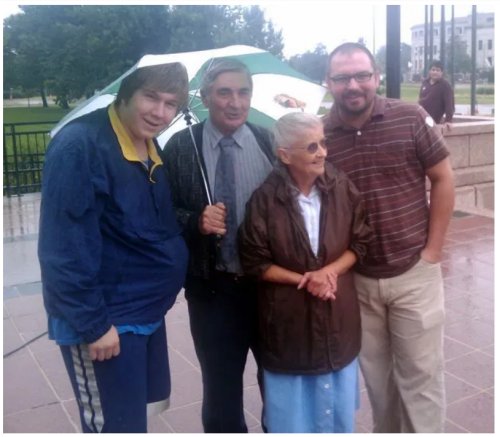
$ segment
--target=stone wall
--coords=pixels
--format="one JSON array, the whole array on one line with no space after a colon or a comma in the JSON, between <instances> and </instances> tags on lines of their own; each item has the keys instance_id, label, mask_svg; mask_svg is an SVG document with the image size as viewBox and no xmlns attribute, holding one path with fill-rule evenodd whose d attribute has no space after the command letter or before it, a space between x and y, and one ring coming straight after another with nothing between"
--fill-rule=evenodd
<instances>
[{"instance_id":1,"label":"stone wall","mask_svg":"<svg viewBox=\"0 0 500 437\"><path fill-rule=\"evenodd\" d=\"M451 154L452 165L454 169L456 192L455 209L469 212L482 213L493 217L494 207L494 119L478 119L478 121L471 121L471 117L462 119L454 119L452 130L445 133L445 138Z\"/></svg>"}]
</instances>

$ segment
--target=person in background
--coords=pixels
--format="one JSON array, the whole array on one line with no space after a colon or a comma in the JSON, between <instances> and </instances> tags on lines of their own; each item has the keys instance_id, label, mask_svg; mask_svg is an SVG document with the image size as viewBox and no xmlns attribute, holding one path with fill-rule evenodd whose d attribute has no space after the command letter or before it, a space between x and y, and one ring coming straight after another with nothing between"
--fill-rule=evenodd
<instances>
[{"instance_id":1,"label":"person in background","mask_svg":"<svg viewBox=\"0 0 500 437\"><path fill-rule=\"evenodd\" d=\"M257 323L255 281L243 274L239 260L236 237L237 229L243 219L245 204L256 187L260 185L272 169L274 158L271 141L270 132L247 121L252 95L252 79L247 67L237 59L215 59L204 75L201 86L201 98L209 113L207 120L192 127L196 144L193 145L189 128L177 133L168 141L163 152L168 177L172 188L174 205L190 252L190 258L185 290L189 313L191 331L202 374L203 388L202 421L205 432L247 432L243 406L243 375L249 350L251 348L258 364L259 360L256 349ZM197 161L196 150L206 174L208 186L214 202L210 205Z\"/></svg>"},{"instance_id":2,"label":"person in background","mask_svg":"<svg viewBox=\"0 0 500 437\"><path fill-rule=\"evenodd\" d=\"M420 89L418 102L429 114L437 124L443 123L446 130L451 130L451 125L455 109L454 97L454 93L452 88L448 81L443 77L444 73L443 64L437 60L433 60L430 66L428 77L423 82Z\"/></svg>"},{"instance_id":3,"label":"person in background","mask_svg":"<svg viewBox=\"0 0 500 437\"><path fill-rule=\"evenodd\" d=\"M371 233L359 192L344 174L325 162L326 154L325 141L321 119L311 114L298 112L285 115L278 120L274 129L277 153L280 163L252 196L247 205L245 220L240 229L240 256L244 271L258 279L259 325L259 341L264 383L264 410L265 424L268 431L282 433L353 432L358 398L358 356L361 339L359 307L350 269L356 261L362 262Z\"/></svg>"},{"instance_id":4,"label":"person in background","mask_svg":"<svg viewBox=\"0 0 500 437\"><path fill-rule=\"evenodd\" d=\"M454 184L449 155L441 131L423 108L418 105L378 96L376 92L380 82L380 76L373 56L365 46L355 43L344 43L330 53L326 81L335 101L331 111L323 117L328 150L327 160L346 172L361 193L367 210L368 222L376 233L362 262L355 266L354 280L360 302L362 325L362 342L360 362L373 412L374 432L444 432L445 413L443 340L444 316L443 283L440 262L446 232L454 206ZM426 178L430 186L429 201L426 192Z\"/></svg>"},{"instance_id":5,"label":"person in background","mask_svg":"<svg viewBox=\"0 0 500 437\"><path fill-rule=\"evenodd\" d=\"M147 432L147 415L158 413L168 407L171 388L164 314L172 307L185 279L188 254L171 202L169 185L164 173L158 145L154 138L187 103L188 79L185 67L180 62L137 69L122 80L116 101L107 107L78 118L61 129L49 144L44 164L38 253L41 269L44 302L48 317L49 335L60 347L78 404L83 432Z\"/></svg>"}]
</instances>

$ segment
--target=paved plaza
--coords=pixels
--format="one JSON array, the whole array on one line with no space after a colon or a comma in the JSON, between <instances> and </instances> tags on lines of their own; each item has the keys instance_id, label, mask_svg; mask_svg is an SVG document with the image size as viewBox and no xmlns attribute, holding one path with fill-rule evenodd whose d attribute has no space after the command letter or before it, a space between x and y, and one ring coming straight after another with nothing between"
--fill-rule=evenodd
<instances>
[{"instance_id":1,"label":"paved plaza","mask_svg":"<svg viewBox=\"0 0 500 437\"><path fill-rule=\"evenodd\" d=\"M3 412L3 431L33 433L80 432L77 407L58 347L44 335L47 328L41 293L40 272L36 252L40 194L31 194L18 197L4 198L4 243L3 247L4 265ZM445 281L445 298L447 314L445 333L447 408L446 433L494 433L494 224L492 218L456 211L447 236L443 265ZM202 392L200 368L194 350L190 334L186 302L182 292L166 318L172 376L171 408L149 421L150 432L168 432L197 433L202 432L200 413ZM245 408L247 423L251 432L262 432L259 421L261 403L255 375L256 369L255 363L250 356L245 376ZM364 433L371 431L371 414L365 387L362 385L360 409L357 416L357 432ZM26 347L21 346L40 335Z\"/></svg>"}]
</instances>

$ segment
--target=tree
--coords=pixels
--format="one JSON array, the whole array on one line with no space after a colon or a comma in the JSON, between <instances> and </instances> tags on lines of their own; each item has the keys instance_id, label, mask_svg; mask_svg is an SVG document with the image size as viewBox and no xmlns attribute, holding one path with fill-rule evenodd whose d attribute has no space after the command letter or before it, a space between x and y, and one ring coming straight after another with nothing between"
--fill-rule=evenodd
<instances>
[{"instance_id":1,"label":"tree","mask_svg":"<svg viewBox=\"0 0 500 437\"><path fill-rule=\"evenodd\" d=\"M58 101L62 107L68 107L68 98L76 98L90 94L121 74L135 63L139 57L147 53L162 53L168 48L168 10L163 6L21 6L22 13L7 18L4 22L4 57L9 63L9 75L6 79L12 83L15 79L10 73L15 72L19 75L17 83L27 89L36 83L42 94L46 85L50 83Z\"/></svg>"},{"instance_id":2,"label":"tree","mask_svg":"<svg viewBox=\"0 0 500 437\"><path fill-rule=\"evenodd\" d=\"M281 32L275 31L273 24L265 20L263 11L257 6L230 6L226 5L190 6L171 6L171 24L170 29L171 51L176 52L210 49L236 44L251 45L271 52L279 57L282 56L283 45Z\"/></svg>"},{"instance_id":3,"label":"tree","mask_svg":"<svg viewBox=\"0 0 500 437\"><path fill-rule=\"evenodd\" d=\"M170 45L169 50L174 53L188 51L204 50L216 48L218 39L221 34L231 34L230 30L231 25L226 18L226 7L222 6L201 6L190 5L186 6L176 6L170 7L171 21L171 25L169 29L170 41Z\"/></svg>"},{"instance_id":4,"label":"tree","mask_svg":"<svg viewBox=\"0 0 500 437\"><path fill-rule=\"evenodd\" d=\"M405 43L401 43L400 63L401 65L401 77L403 78L407 78L409 74L411 67L410 68L411 60L411 53L412 49L411 46Z\"/></svg>"},{"instance_id":5,"label":"tree","mask_svg":"<svg viewBox=\"0 0 500 437\"><path fill-rule=\"evenodd\" d=\"M242 44L250 45L267 50L271 53L281 58L284 45L282 39L282 32L275 30L272 22L266 22L263 11L259 7L254 5L248 8L244 8L242 12L242 17L243 19L239 31L239 38Z\"/></svg>"},{"instance_id":6,"label":"tree","mask_svg":"<svg viewBox=\"0 0 500 437\"><path fill-rule=\"evenodd\" d=\"M169 44L167 28L168 24L168 12L165 6L95 6L91 7L77 6L68 11L67 21L57 23L55 27L59 29L60 34L67 35L66 43L59 49L53 52L50 74L55 83L55 89L59 98L78 98L83 95L90 96L96 89L100 89L136 63L139 58L148 53L164 53L168 48ZM62 100L63 106L68 104Z\"/></svg>"},{"instance_id":7,"label":"tree","mask_svg":"<svg viewBox=\"0 0 500 437\"><path fill-rule=\"evenodd\" d=\"M455 38L454 47L453 46L454 52L453 69L454 73L461 73L466 74L472 72L472 61L470 57L467 52L467 45L466 41L462 40L458 34ZM446 59L445 71L452 71L450 60L451 61L449 54ZM451 53L451 37L446 46L446 51L448 54Z\"/></svg>"},{"instance_id":8,"label":"tree","mask_svg":"<svg viewBox=\"0 0 500 437\"><path fill-rule=\"evenodd\" d=\"M386 46L381 46L377 51L375 55L375 60L378 68L381 73L385 75L386 71L386 55L387 49L386 51Z\"/></svg>"},{"instance_id":9,"label":"tree","mask_svg":"<svg viewBox=\"0 0 500 437\"><path fill-rule=\"evenodd\" d=\"M320 84L324 81L325 77L329 53L327 52L326 47L322 44L318 44L313 52L308 51L305 53L292 56L289 61L291 66L308 77L312 80Z\"/></svg>"},{"instance_id":10,"label":"tree","mask_svg":"<svg viewBox=\"0 0 500 437\"><path fill-rule=\"evenodd\" d=\"M36 14L26 19L24 14L16 14L4 20L4 42L3 46L4 54L4 88L11 87L22 86L24 90L38 89L42 98L44 108L48 106L45 96L45 88L47 61L48 54L45 46L41 41L49 39L50 26L40 26L46 23L44 17L40 14ZM33 29L38 29L37 35L33 31Z\"/></svg>"},{"instance_id":11,"label":"tree","mask_svg":"<svg viewBox=\"0 0 500 437\"><path fill-rule=\"evenodd\" d=\"M409 63L411 60L411 46L405 43L400 43L400 70L401 78L405 77L409 70ZM386 63L387 51L386 46L381 46L375 55L375 59L378 67L381 73L385 75L386 73Z\"/></svg>"},{"instance_id":12,"label":"tree","mask_svg":"<svg viewBox=\"0 0 500 437\"><path fill-rule=\"evenodd\" d=\"M283 46L281 32L276 32L272 23L265 20L263 13L257 5L249 7L221 5L197 6L58 6L21 6L22 13L4 19L4 86L21 86L25 89L37 88L44 97L44 89L49 84L61 106L67 107L69 99L90 95L121 75L145 54L171 53L215 48L233 44L248 44L268 50L281 57Z\"/></svg>"}]
</instances>

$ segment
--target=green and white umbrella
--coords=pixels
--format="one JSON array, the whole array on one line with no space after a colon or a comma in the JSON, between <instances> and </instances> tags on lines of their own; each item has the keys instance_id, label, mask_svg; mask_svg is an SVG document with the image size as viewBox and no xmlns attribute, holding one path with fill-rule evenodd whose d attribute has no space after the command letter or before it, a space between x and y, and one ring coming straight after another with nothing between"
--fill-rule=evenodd
<instances>
[{"instance_id":1,"label":"green and white umbrella","mask_svg":"<svg viewBox=\"0 0 500 437\"><path fill-rule=\"evenodd\" d=\"M137 63L121 76L95 95L81 104L65 116L51 131L52 136L71 120L97 109L108 106L115 98L122 80L138 68L147 66L177 62L183 63L188 71L190 95L189 111L195 122L203 121L207 118L208 112L201 102L199 91L202 75L214 59L228 57L239 59L246 64L251 72L254 86L249 121L268 127L272 126L275 120L288 112L297 111L302 111L316 114L326 93L326 88L313 82L265 50L243 45L236 45L218 49L160 55L145 55ZM157 137L161 148L174 133L186 127L186 121L181 113L165 131Z\"/></svg>"}]
</instances>

